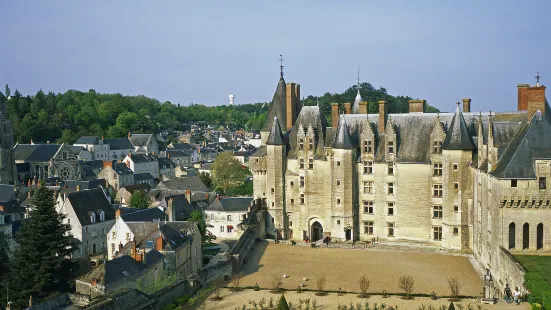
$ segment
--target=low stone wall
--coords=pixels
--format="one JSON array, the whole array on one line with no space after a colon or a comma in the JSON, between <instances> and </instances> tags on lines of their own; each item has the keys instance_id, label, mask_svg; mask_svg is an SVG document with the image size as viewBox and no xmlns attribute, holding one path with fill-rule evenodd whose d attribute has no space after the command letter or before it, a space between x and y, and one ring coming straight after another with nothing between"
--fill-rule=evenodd
<instances>
[{"instance_id":1,"label":"low stone wall","mask_svg":"<svg viewBox=\"0 0 551 310\"><path fill-rule=\"evenodd\" d=\"M198 288L196 287L192 287L187 280L182 280L184 281L179 282L174 285L163 289L150 296L158 301L160 307L170 304L175 298L180 297L186 295L192 296Z\"/></svg>"},{"instance_id":2,"label":"low stone wall","mask_svg":"<svg viewBox=\"0 0 551 310\"><path fill-rule=\"evenodd\" d=\"M160 309L159 303L155 300L151 298L144 293L138 290L134 289L130 289L122 291L115 294L107 296L107 295L103 298L99 299L92 305L83 309L87 310L111 310L128 309L132 309L155 310Z\"/></svg>"},{"instance_id":3,"label":"low stone wall","mask_svg":"<svg viewBox=\"0 0 551 310\"><path fill-rule=\"evenodd\" d=\"M512 290L516 287L519 287L522 293L527 290L524 284L524 279L526 272L522 266L507 250L500 246L497 252L499 264L491 269L491 271L495 278L495 283L502 292L508 283Z\"/></svg>"},{"instance_id":4,"label":"low stone wall","mask_svg":"<svg viewBox=\"0 0 551 310\"><path fill-rule=\"evenodd\" d=\"M68 294L71 301L73 305L81 307L84 306L88 306L90 303L91 299L89 295L87 295L76 293L72 293L74 294Z\"/></svg>"},{"instance_id":5,"label":"low stone wall","mask_svg":"<svg viewBox=\"0 0 551 310\"><path fill-rule=\"evenodd\" d=\"M71 300L68 295L69 294L63 294L51 298L33 306L29 308L26 309L31 310L48 310L61 309L71 304Z\"/></svg>"}]
</instances>

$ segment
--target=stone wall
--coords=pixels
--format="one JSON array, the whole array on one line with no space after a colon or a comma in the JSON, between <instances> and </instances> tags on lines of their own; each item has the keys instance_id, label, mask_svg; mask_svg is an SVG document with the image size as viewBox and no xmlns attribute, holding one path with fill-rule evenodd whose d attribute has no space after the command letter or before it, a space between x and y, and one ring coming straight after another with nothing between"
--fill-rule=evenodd
<instances>
[{"instance_id":1,"label":"stone wall","mask_svg":"<svg viewBox=\"0 0 551 310\"><path fill-rule=\"evenodd\" d=\"M29 308L26 309L31 310L52 310L65 308L67 306L71 304L71 300L68 295L69 294L63 294L51 298L44 301Z\"/></svg>"},{"instance_id":2,"label":"stone wall","mask_svg":"<svg viewBox=\"0 0 551 310\"><path fill-rule=\"evenodd\" d=\"M512 289L518 286L522 292L526 291L526 287L524 285L524 277L526 273L524 269L516 259L506 250L502 247L500 247L497 253L499 264L493 268L492 273L496 279L495 283L501 291L503 291L507 283Z\"/></svg>"},{"instance_id":3,"label":"stone wall","mask_svg":"<svg viewBox=\"0 0 551 310\"><path fill-rule=\"evenodd\" d=\"M180 297L186 295L193 295L198 288L198 286L191 286L187 280L182 280L184 281L179 282L174 285L161 290L150 296L152 298L156 299L160 307L170 304L175 298Z\"/></svg>"}]
</instances>

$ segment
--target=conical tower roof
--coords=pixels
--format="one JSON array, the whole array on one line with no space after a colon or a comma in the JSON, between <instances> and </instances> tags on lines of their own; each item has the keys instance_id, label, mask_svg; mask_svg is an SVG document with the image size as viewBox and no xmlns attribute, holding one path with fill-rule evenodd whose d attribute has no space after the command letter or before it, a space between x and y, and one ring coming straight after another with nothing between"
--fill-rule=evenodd
<instances>
[{"instance_id":1,"label":"conical tower roof","mask_svg":"<svg viewBox=\"0 0 551 310\"><path fill-rule=\"evenodd\" d=\"M266 123L265 123L262 131L269 131L271 130L274 117L277 117L283 124L287 124L286 119L286 84L282 74L280 78L273 97L272 103L268 112L267 119Z\"/></svg>"},{"instance_id":2,"label":"conical tower roof","mask_svg":"<svg viewBox=\"0 0 551 310\"><path fill-rule=\"evenodd\" d=\"M458 103L458 105L454 115L442 146L443 149L450 150L472 150L476 149L473 141L468 131L467 126L465 121L461 110Z\"/></svg>"},{"instance_id":3,"label":"conical tower roof","mask_svg":"<svg viewBox=\"0 0 551 310\"><path fill-rule=\"evenodd\" d=\"M354 102L352 106L352 114L358 114L360 113L359 106L362 101L362 97L361 97L359 85L358 84L357 90L357 94L355 98Z\"/></svg>"},{"instance_id":4,"label":"conical tower roof","mask_svg":"<svg viewBox=\"0 0 551 310\"><path fill-rule=\"evenodd\" d=\"M282 134L279 122L277 116L273 118L272 127L268 138L266 142L267 145L284 145L283 141Z\"/></svg>"},{"instance_id":5,"label":"conical tower roof","mask_svg":"<svg viewBox=\"0 0 551 310\"><path fill-rule=\"evenodd\" d=\"M334 149L353 149L354 147L351 141L351 140L347 126L343 115L341 115L339 119L339 123L333 146Z\"/></svg>"}]
</instances>

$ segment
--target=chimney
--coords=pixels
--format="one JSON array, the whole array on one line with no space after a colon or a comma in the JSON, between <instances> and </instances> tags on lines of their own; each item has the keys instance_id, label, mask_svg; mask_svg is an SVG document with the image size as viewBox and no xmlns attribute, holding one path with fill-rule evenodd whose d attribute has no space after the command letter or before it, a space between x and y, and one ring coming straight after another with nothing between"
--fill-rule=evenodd
<instances>
[{"instance_id":1,"label":"chimney","mask_svg":"<svg viewBox=\"0 0 551 310\"><path fill-rule=\"evenodd\" d=\"M350 114L351 110L351 103L347 102L345 104L344 102L345 114Z\"/></svg>"},{"instance_id":2,"label":"chimney","mask_svg":"<svg viewBox=\"0 0 551 310\"><path fill-rule=\"evenodd\" d=\"M121 213L120 209L117 209L115 213L116 220L117 219L120 217L120 211Z\"/></svg>"},{"instance_id":3,"label":"chimney","mask_svg":"<svg viewBox=\"0 0 551 310\"><path fill-rule=\"evenodd\" d=\"M156 241L155 248L157 251L162 251L162 236L158 236L160 237L157 237Z\"/></svg>"},{"instance_id":4,"label":"chimney","mask_svg":"<svg viewBox=\"0 0 551 310\"><path fill-rule=\"evenodd\" d=\"M152 153L153 156L156 156L156 152L154 150Z\"/></svg>"},{"instance_id":5,"label":"chimney","mask_svg":"<svg viewBox=\"0 0 551 310\"><path fill-rule=\"evenodd\" d=\"M143 264L146 264L146 254L145 249L144 249L141 254L141 260Z\"/></svg>"},{"instance_id":6,"label":"chimney","mask_svg":"<svg viewBox=\"0 0 551 310\"><path fill-rule=\"evenodd\" d=\"M426 100L410 100L408 101L409 105L409 113L425 113Z\"/></svg>"},{"instance_id":7,"label":"chimney","mask_svg":"<svg viewBox=\"0 0 551 310\"><path fill-rule=\"evenodd\" d=\"M294 83L287 83L286 86L286 93L285 91L286 97L285 99L286 103L286 124L281 124L282 128L286 131L291 129L295 121L298 114L297 112L296 84Z\"/></svg>"},{"instance_id":8,"label":"chimney","mask_svg":"<svg viewBox=\"0 0 551 310\"><path fill-rule=\"evenodd\" d=\"M80 185L76 185L76 190L77 192L80 191Z\"/></svg>"},{"instance_id":9,"label":"chimney","mask_svg":"<svg viewBox=\"0 0 551 310\"><path fill-rule=\"evenodd\" d=\"M209 193L206 193L205 195L205 199L208 203L209 199Z\"/></svg>"},{"instance_id":10,"label":"chimney","mask_svg":"<svg viewBox=\"0 0 551 310\"><path fill-rule=\"evenodd\" d=\"M171 198L169 198L167 202L167 206L168 220L170 221L174 221L177 219L174 219L173 201L174 200L171 196Z\"/></svg>"},{"instance_id":11,"label":"chimney","mask_svg":"<svg viewBox=\"0 0 551 310\"><path fill-rule=\"evenodd\" d=\"M216 194L216 201L219 201L220 199L220 194Z\"/></svg>"},{"instance_id":12,"label":"chimney","mask_svg":"<svg viewBox=\"0 0 551 310\"><path fill-rule=\"evenodd\" d=\"M109 167L113 168L112 161L103 161L103 168Z\"/></svg>"},{"instance_id":13,"label":"chimney","mask_svg":"<svg viewBox=\"0 0 551 310\"><path fill-rule=\"evenodd\" d=\"M463 112L466 113L471 112L471 99L469 98L464 98L462 99L463 105Z\"/></svg>"},{"instance_id":14,"label":"chimney","mask_svg":"<svg viewBox=\"0 0 551 310\"><path fill-rule=\"evenodd\" d=\"M332 103L331 106L332 124L332 128L333 130L337 130L339 117L339 110L338 103Z\"/></svg>"},{"instance_id":15,"label":"chimney","mask_svg":"<svg viewBox=\"0 0 551 310\"><path fill-rule=\"evenodd\" d=\"M28 198L30 199L31 197L31 192L29 189L27 197Z\"/></svg>"},{"instance_id":16,"label":"chimney","mask_svg":"<svg viewBox=\"0 0 551 310\"><path fill-rule=\"evenodd\" d=\"M368 103L366 102L360 102L359 105L359 114L363 114L364 115L368 114Z\"/></svg>"},{"instance_id":17,"label":"chimney","mask_svg":"<svg viewBox=\"0 0 551 310\"><path fill-rule=\"evenodd\" d=\"M379 119L378 130L380 134L383 134L385 132L386 122L387 117L388 105L385 100L380 100L379 102L378 100L379 108Z\"/></svg>"},{"instance_id":18,"label":"chimney","mask_svg":"<svg viewBox=\"0 0 551 310\"><path fill-rule=\"evenodd\" d=\"M104 140L104 136L102 134L101 140L103 141Z\"/></svg>"},{"instance_id":19,"label":"chimney","mask_svg":"<svg viewBox=\"0 0 551 310\"><path fill-rule=\"evenodd\" d=\"M521 84L517 86L518 90L518 110L526 110L527 112L528 121L531 120L536 111L540 110L542 114L545 114L547 107L545 96L545 91L546 87L538 83L536 86L531 86L527 84Z\"/></svg>"},{"instance_id":20,"label":"chimney","mask_svg":"<svg viewBox=\"0 0 551 310\"><path fill-rule=\"evenodd\" d=\"M170 153L167 152L167 158L170 159L171 157Z\"/></svg>"},{"instance_id":21,"label":"chimney","mask_svg":"<svg viewBox=\"0 0 551 310\"><path fill-rule=\"evenodd\" d=\"M91 280L91 284L92 286L96 286L97 282L97 281L95 278Z\"/></svg>"},{"instance_id":22,"label":"chimney","mask_svg":"<svg viewBox=\"0 0 551 310\"><path fill-rule=\"evenodd\" d=\"M132 136L130 130L128 133L128 137L130 140L131 136Z\"/></svg>"},{"instance_id":23,"label":"chimney","mask_svg":"<svg viewBox=\"0 0 551 310\"><path fill-rule=\"evenodd\" d=\"M0 205L0 211L4 212L4 206L2 205Z\"/></svg>"},{"instance_id":24,"label":"chimney","mask_svg":"<svg viewBox=\"0 0 551 310\"><path fill-rule=\"evenodd\" d=\"M189 189L185 191L185 196L189 203L191 203L191 189L190 191Z\"/></svg>"}]
</instances>

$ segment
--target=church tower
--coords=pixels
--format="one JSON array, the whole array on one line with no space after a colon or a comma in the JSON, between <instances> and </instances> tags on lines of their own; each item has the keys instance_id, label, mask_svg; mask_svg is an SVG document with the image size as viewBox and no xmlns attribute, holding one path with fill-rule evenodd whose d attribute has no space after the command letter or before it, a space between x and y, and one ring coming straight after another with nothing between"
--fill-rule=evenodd
<instances>
[{"instance_id":1,"label":"church tower","mask_svg":"<svg viewBox=\"0 0 551 310\"><path fill-rule=\"evenodd\" d=\"M14 184L16 179L15 171L15 165L13 153L14 140L13 135L13 127L11 122L7 118L6 105L4 100L7 100L4 98L0 103L0 184Z\"/></svg>"}]
</instances>

